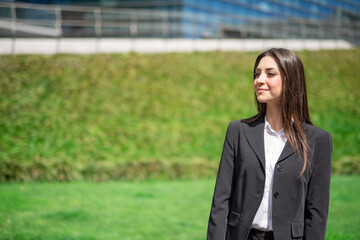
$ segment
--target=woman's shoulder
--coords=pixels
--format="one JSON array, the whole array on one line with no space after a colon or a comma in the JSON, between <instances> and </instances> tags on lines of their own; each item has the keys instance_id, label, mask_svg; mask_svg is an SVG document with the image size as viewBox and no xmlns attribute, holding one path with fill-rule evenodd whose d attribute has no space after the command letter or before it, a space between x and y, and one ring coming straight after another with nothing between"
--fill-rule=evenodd
<instances>
[{"instance_id":1,"label":"woman's shoulder","mask_svg":"<svg viewBox=\"0 0 360 240\"><path fill-rule=\"evenodd\" d=\"M242 119L237 119L239 120L232 121L228 124L228 128L231 129L238 129L242 127Z\"/></svg>"},{"instance_id":2,"label":"woman's shoulder","mask_svg":"<svg viewBox=\"0 0 360 240\"><path fill-rule=\"evenodd\" d=\"M309 140L311 138L319 139L330 138L331 140L331 134L327 131L314 125L308 124L309 123L304 123L304 127L306 134Z\"/></svg>"},{"instance_id":3,"label":"woman's shoulder","mask_svg":"<svg viewBox=\"0 0 360 240\"><path fill-rule=\"evenodd\" d=\"M264 123L264 119L263 117L259 117L253 116L253 117L241 119L236 120L229 123L229 129L235 130L243 128L256 126L256 125L260 123Z\"/></svg>"},{"instance_id":4,"label":"woman's shoulder","mask_svg":"<svg viewBox=\"0 0 360 240\"><path fill-rule=\"evenodd\" d=\"M230 122L229 125L232 126L237 127L235 126L239 127L243 125L247 125L253 123L255 119L254 117L249 117L251 118L247 118L235 120Z\"/></svg>"}]
</instances>

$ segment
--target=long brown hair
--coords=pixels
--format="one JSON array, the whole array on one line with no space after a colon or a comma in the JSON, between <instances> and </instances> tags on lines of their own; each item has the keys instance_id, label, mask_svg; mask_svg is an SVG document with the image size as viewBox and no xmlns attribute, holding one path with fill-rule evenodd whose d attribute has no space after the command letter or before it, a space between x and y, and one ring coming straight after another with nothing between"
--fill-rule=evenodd
<instances>
[{"instance_id":1,"label":"long brown hair","mask_svg":"<svg viewBox=\"0 0 360 240\"><path fill-rule=\"evenodd\" d=\"M307 99L304 68L302 62L298 56L289 50L281 48L271 48L259 55L255 62L254 69L254 73L259 63L263 57L268 56L272 57L278 65L282 79L282 95L281 99L282 113L282 123L285 134L290 144L297 154L303 156L303 166L300 172L300 177L305 171L308 164L308 153L310 149L306 139L306 136L303 123L307 123L312 125L310 118ZM260 118L266 114L266 103L260 103L257 99L255 94L256 105L257 103L258 114L246 122L253 122Z\"/></svg>"}]
</instances>

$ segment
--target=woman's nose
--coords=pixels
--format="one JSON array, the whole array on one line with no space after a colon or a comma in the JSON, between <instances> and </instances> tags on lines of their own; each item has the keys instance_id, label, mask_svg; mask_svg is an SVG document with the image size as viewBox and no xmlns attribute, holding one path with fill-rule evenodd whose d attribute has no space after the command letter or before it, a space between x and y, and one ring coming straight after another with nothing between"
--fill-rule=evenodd
<instances>
[{"instance_id":1,"label":"woman's nose","mask_svg":"<svg viewBox=\"0 0 360 240\"><path fill-rule=\"evenodd\" d=\"M260 83L265 83L265 74L260 74L257 79L257 82Z\"/></svg>"}]
</instances>

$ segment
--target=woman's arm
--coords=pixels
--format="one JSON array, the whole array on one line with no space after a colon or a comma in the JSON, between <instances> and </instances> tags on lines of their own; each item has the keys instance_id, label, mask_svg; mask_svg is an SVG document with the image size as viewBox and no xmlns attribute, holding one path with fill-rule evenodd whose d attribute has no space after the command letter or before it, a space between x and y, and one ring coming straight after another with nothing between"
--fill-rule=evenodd
<instances>
[{"instance_id":1,"label":"woman's arm","mask_svg":"<svg viewBox=\"0 0 360 240\"><path fill-rule=\"evenodd\" d=\"M318 143L316 144L316 148L317 154L315 158L315 161L311 178L309 182L305 208L305 230L304 239L308 240L312 239L317 240L325 239L326 226L328 214L329 202L331 167L332 140L330 134L326 132L326 134L324 134L317 139Z\"/></svg>"},{"instance_id":2,"label":"woman's arm","mask_svg":"<svg viewBox=\"0 0 360 240\"><path fill-rule=\"evenodd\" d=\"M208 227L207 240L221 240L225 239L226 232L227 228L227 221L229 210L229 199L231 194L232 188L233 175L234 161L234 150L233 137L232 135L231 122L228 127L225 139L222 155L220 162L216 183L210 215Z\"/></svg>"}]
</instances>

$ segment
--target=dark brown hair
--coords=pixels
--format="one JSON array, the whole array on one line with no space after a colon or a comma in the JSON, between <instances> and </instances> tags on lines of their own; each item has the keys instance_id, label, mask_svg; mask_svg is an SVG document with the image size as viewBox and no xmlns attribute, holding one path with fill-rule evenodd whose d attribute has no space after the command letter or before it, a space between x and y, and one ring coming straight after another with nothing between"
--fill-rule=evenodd
<instances>
[{"instance_id":1,"label":"dark brown hair","mask_svg":"<svg viewBox=\"0 0 360 240\"><path fill-rule=\"evenodd\" d=\"M297 154L302 155L303 159L303 166L300 172L300 176L304 173L308 164L308 158L309 146L307 142L303 123L307 123L312 125L309 114L306 90L304 68L302 62L298 56L289 50L281 48L271 48L258 56L255 62L254 69L254 73L259 63L263 57L268 56L272 57L278 65L282 79L282 95L281 99L282 113L282 123L285 134L290 144ZM257 104L258 114L247 121L252 123L266 114L266 103L260 103L257 99L255 94L255 99Z\"/></svg>"}]
</instances>

